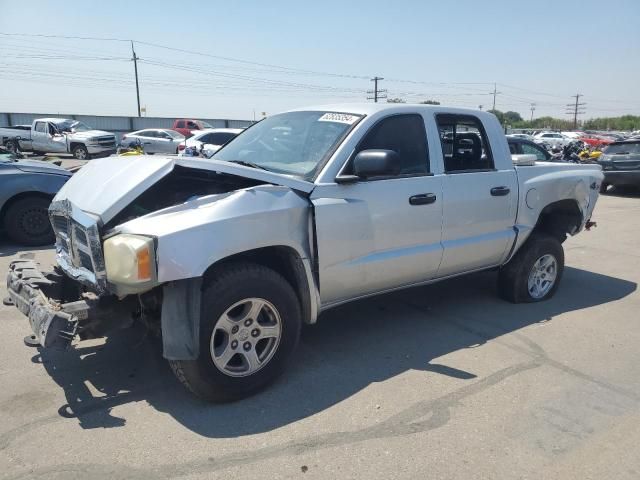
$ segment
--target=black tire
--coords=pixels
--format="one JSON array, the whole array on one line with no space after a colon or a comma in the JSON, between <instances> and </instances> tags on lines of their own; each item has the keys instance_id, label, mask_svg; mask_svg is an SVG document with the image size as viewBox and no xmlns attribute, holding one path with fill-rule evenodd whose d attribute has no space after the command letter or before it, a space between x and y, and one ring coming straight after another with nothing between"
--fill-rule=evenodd
<instances>
[{"instance_id":1,"label":"black tire","mask_svg":"<svg viewBox=\"0 0 640 480\"><path fill-rule=\"evenodd\" d=\"M73 148L72 152L73 156L78 160L87 160L91 159L91 157L85 145L77 145Z\"/></svg>"},{"instance_id":2,"label":"black tire","mask_svg":"<svg viewBox=\"0 0 640 480\"><path fill-rule=\"evenodd\" d=\"M178 380L190 391L204 400L215 402L225 402L237 400L251 395L265 387L284 371L291 355L297 347L301 328L301 311L298 299L291 285L278 273L261 265L246 263L237 263L220 267L203 288L200 327L199 331L200 343L200 354L196 360L174 360L169 362ZM276 308L281 320L281 332L279 342L269 360L255 373L239 377L226 374L214 364L210 349L210 345L215 325L222 314L238 302L250 298L257 298L266 300Z\"/></svg>"},{"instance_id":3,"label":"black tire","mask_svg":"<svg viewBox=\"0 0 640 480\"><path fill-rule=\"evenodd\" d=\"M608 183L602 182L600 187L599 192L601 194L606 194L609 186L611 185Z\"/></svg>"},{"instance_id":4,"label":"black tire","mask_svg":"<svg viewBox=\"0 0 640 480\"><path fill-rule=\"evenodd\" d=\"M40 246L54 243L55 237L48 216L48 208L51 200L41 197L25 197L13 202L5 212L4 221L5 228L8 235L12 240L19 244L30 246Z\"/></svg>"},{"instance_id":5,"label":"black tire","mask_svg":"<svg viewBox=\"0 0 640 480\"><path fill-rule=\"evenodd\" d=\"M534 233L530 237L510 261L500 269L498 279L498 290L501 297L513 303L529 303L547 300L555 294L560 283L564 269L564 252L560 240L550 235L542 233ZM555 276L555 281L550 289L543 295L539 297L534 296L529 290L528 283L530 275L536 262L545 255L552 255L556 261Z\"/></svg>"}]
</instances>

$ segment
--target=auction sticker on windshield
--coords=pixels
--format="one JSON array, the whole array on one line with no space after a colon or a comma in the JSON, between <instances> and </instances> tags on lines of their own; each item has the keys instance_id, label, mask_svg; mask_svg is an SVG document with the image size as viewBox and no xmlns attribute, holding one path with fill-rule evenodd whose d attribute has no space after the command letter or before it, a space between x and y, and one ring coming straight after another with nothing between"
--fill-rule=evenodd
<instances>
[{"instance_id":1,"label":"auction sticker on windshield","mask_svg":"<svg viewBox=\"0 0 640 480\"><path fill-rule=\"evenodd\" d=\"M359 116L347 114L339 113L326 113L318 119L318 121L344 123L350 125L354 124L359 118Z\"/></svg>"}]
</instances>

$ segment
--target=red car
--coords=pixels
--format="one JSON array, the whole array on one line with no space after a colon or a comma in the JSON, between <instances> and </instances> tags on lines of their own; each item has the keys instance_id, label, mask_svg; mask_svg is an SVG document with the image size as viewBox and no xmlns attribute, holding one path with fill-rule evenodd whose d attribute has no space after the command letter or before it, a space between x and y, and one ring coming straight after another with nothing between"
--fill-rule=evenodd
<instances>
[{"instance_id":1,"label":"red car","mask_svg":"<svg viewBox=\"0 0 640 480\"><path fill-rule=\"evenodd\" d=\"M206 122L200 120L190 119L175 119L172 129L182 134L187 138L191 137L193 135L192 131L213 128L211 125Z\"/></svg>"},{"instance_id":2,"label":"red car","mask_svg":"<svg viewBox=\"0 0 640 480\"><path fill-rule=\"evenodd\" d=\"M605 145L607 145L613 142L613 140L605 139L605 138L593 135L590 135L579 138L579 140L584 142L588 144L589 146L593 147L597 147Z\"/></svg>"}]
</instances>

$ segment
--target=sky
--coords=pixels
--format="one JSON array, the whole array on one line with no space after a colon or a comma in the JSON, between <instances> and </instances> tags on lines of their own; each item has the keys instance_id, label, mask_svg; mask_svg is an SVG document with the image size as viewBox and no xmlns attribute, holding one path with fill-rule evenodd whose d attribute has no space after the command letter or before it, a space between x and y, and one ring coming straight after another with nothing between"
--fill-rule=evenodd
<instances>
[{"instance_id":1,"label":"sky","mask_svg":"<svg viewBox=\"0 0 640 480\"><path fill-rule=\"evenodd\" d=\"M366 101L375 75L384 78L379 85L389 98L401 98L411 103L431 99L446 105L491 109L496 85L495 108L519 112L524 118L531 118L531 103L535 103L534 117L549 115L568 119L566 104L576 102L572 95L582 94L582 119L640 113L640 0L582 1L436 1L258 1L99 1L87 0L80 3L0 0L0 112L20 112L107 115L137 115L136 94L130 39L134 41L138 62L141 102L148 116L251 119L302 106ZM62 37L96 37L92 40Z\"/></svg>"}]
</instances>

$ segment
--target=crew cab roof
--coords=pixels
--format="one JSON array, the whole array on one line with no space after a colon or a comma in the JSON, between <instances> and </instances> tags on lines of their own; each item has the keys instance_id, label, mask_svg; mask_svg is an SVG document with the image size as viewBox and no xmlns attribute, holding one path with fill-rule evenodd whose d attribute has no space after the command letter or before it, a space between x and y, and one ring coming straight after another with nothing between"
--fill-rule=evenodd
<instances>
[{"instance_id":1,"label":"crew cab roof","mask_svg":"<svg viewBox=\"0 0 640 480\"><path fill-rule=\"evenodd\" d=\"M494 116L491 113L475 109L451 107L440 105L412 104L378 103L344 103L342 104L336 104L320 105L295 109L289 111L326 111L342 113L348 113L364 115L372 115L377 113L386 111L401 112L405 111L410 112L416 112L416 111L473 115L478 117L487 116Z\"/></svg>"}]
</instances>

